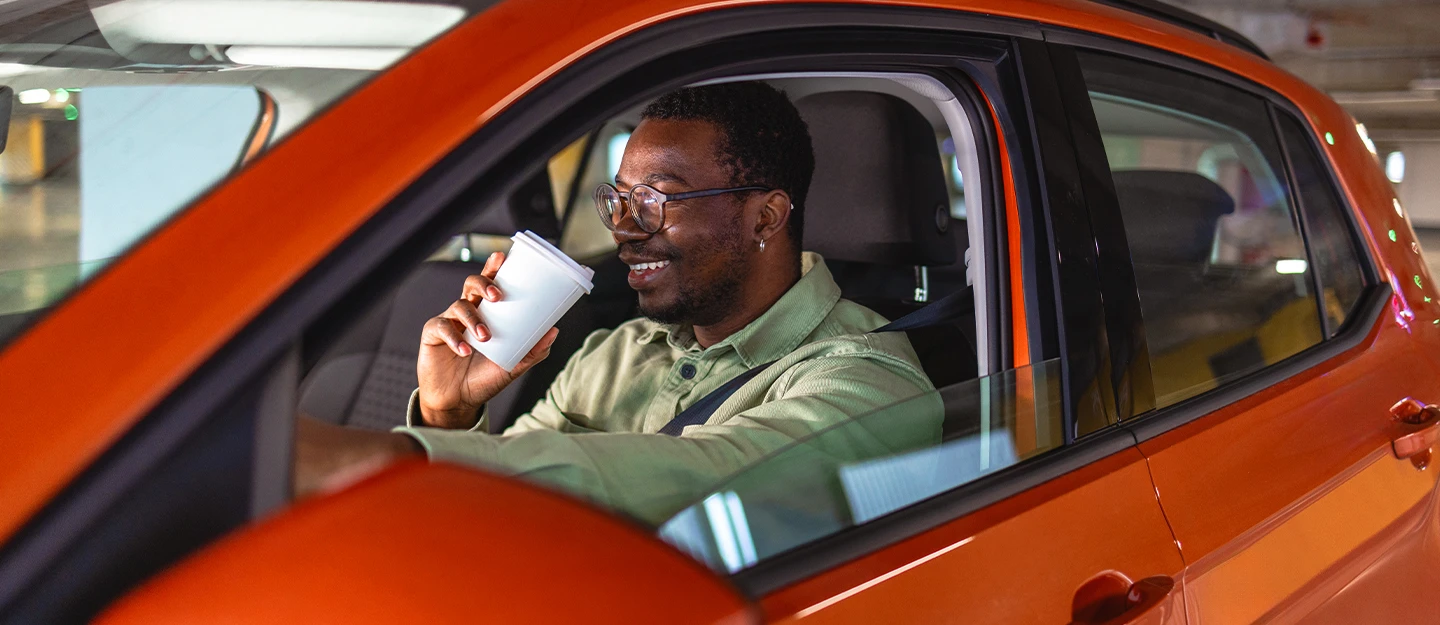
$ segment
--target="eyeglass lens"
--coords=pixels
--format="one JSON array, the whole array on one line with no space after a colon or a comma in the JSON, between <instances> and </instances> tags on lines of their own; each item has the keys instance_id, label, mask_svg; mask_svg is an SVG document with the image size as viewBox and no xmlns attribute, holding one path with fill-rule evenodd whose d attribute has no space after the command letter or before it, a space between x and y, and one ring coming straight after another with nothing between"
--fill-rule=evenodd
<instances>
[{"instance_id":1,"label":"eyeglass lens","mask_svg":"<svg viewBox=\"0 0 1440 625\"><path fill-rule=\"evenodd\" d=\"M603 222L609 229L614 230L626 216L626 204L628 204L637 224L643 231L654 233L663 222L664 215L663 204L656 191L645 185L637 185L630 190L628 203L624 200L622 194L608 185L602 185L595 191L595 202Z\"/></svg>"}]
</instances>

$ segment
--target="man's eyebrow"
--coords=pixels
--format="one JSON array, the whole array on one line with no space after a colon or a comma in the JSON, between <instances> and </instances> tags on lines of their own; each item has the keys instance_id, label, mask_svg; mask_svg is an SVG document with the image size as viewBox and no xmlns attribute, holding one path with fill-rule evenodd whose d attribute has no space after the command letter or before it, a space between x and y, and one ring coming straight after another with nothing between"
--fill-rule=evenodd
<instances>
[{"instance_id":1,"label":"man's eyebrow","mask_svg":"<svg viewBox=\"0 0 1440 625\"><path fill-rule=\"evenodd\" d=\"M684 186L688 186L688 182L682 177L676 174L661 172L647 174L642 180L641 183L649 185L653 185L660 182L672 182ZM618 188L626 188L632 185L626 182L617 174L614 179L615 186Z\"/></svg>"},{"instance_id":2,"label":"man's eyebrow","mask_svg":"<svg viewBox=\"0 0 1440 625\"><path fill-rule=\"evenodd\" d=\"M677 174L662 172L655 172L647 175L643 180L644 184L652 185L659 182L671 182L683 185L688 185L687 181L682 177Z\"/></svg>"}]
</instances>

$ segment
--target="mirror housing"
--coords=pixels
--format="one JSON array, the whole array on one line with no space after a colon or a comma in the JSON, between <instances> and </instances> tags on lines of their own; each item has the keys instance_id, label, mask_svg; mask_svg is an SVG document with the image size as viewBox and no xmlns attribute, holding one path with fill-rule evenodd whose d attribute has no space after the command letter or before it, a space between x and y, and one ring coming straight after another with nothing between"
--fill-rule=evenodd
<instances>
[{"instance_id":1,"label":"mirror housing","mask_svg":"<svg viewBox=\"0 0 1440 625\"><path fill-rule=\"evenodd\" d=\"M536 622L740 624L758 622L758 611L724 580L642 528L568 497L517 480L450 465L412 461L399 464L338 493L303 501L276 516L235 533L153 579L112 606L97 623L294 622L390 623L395 622Z\"/></svg>"}]
</instances>

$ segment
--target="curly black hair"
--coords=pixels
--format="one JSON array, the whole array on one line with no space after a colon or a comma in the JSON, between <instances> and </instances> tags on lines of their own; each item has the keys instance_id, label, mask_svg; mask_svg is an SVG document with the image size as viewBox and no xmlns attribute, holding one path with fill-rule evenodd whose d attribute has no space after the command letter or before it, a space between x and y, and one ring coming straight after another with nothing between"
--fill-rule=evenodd
<instances>
[{"instance_id":1,"label":"curly black hair","mask_svg":"<svg viewBox=\"0 0 1440 625\"><path fill-rule=\"evenodd\" d=\"M762 82L731 82L680 89L657 98L642 111L642 119L651 119L708 122L717 127L722 137L721 153L730 170L732 183L736 186L759 186L787 191L793 203L787 234L798 250L801 244L805 201L815 166L812 142L806 123L784 93Z\"/></svg>"}]
</instances>

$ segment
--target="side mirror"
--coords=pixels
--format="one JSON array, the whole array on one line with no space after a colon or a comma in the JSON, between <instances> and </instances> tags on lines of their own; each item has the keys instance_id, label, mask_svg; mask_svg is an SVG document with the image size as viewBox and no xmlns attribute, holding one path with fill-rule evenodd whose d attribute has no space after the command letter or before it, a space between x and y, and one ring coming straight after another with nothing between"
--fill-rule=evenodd
<instances>
[{"instance_id":1,"label":"side mirror","mask_svg":"<svg viewBox=\"0 0 1440 625\"><path fill-rule=\"evenodd\" d=\"M639 527L573 499L513 479L442 464L411 462L395 466L340 493L298 503L283 513L232 535L158 576L112 606L99 623L294 622L558 622L739 624L758 622L758 611L720 577Z\"/></svg>"}]
</instances>

